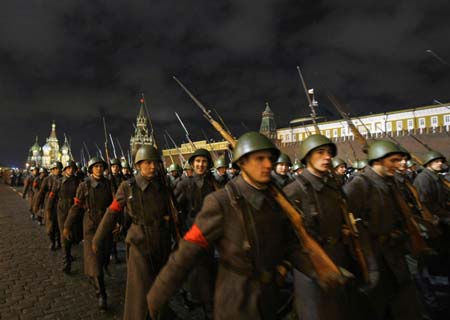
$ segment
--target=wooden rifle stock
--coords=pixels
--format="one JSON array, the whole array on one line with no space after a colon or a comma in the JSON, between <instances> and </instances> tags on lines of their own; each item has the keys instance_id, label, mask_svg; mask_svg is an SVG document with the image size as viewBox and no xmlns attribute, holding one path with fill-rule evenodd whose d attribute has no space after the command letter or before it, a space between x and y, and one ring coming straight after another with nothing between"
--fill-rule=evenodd
<instances>
[{"instance_id":1,"label":"wooden rifle stock","mask_svg":"<svg viewBox=\"0 0 450 320\"><path fill-rule=\"evenodd\" d=\"M337 282L342 285L345 281L343 276L340 270L328 256L322 248L307 232L303 223L302 212L291 203L282 192L282 191L273 184L269 184L269 190L274 198L290 221L310 260L317 274L318 281L321 286L330 287L335 286ZM180 86L191 98L202 111L204 116L229 144L232 149L236 146L236 141L218 122L214 120L205 107L175 76L175 80Z\"/></svg>"},{"instance_id":2,"label":"wooden rifle stock","mask_svg":"<svg viewBox=\"0 0 450 320\"><path fill-rule=\"evenodd\" d=\"M363 252L361 243L360 239L360 235L353 214L349 211L346 203L344 199L342 199L341 204L341 211L343 215L345 223L348 227L352 244L352 248L354 256L360 268L361 274L363 279L366 284L370 283L368 266L366 258Z\"/></svg>"},{"instance_id":3,"label":"wooden rifle stock","mask_svg":"<svg viewBox=\"0 0 450 320\"><path fill-rule=\"evenodd\" d=\"M425 241L420 233L420 230L414 218L410 208L407 203L398 190L392 189L397 203L399 206L404 219L406 230L408 231L411 248L411 252L413 256L417 257L423 255L423 254L432 251L427 245Z\"/></svg>"}]
</instances>

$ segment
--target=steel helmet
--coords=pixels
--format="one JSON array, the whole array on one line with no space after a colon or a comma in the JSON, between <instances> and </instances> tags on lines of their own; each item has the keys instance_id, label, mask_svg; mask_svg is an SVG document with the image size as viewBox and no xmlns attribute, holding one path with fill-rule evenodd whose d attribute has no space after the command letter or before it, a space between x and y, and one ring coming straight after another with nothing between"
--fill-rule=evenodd
<instances>
[{"instance_id":1,"label":"steel helmet","mask_svg":"<svg viewBox=\"0 0 450 320\"><path fill-rule=\"evenodd\" d=\"M92 157L88 162L88 172L91 172L91 169L93 165L100 163L106 168L107 165L106 162L102 159L98 157Z\"/></svg>"},{"instance_id":2,"label":"steel helmet","mask_svg":"<svg viewBox=\"0 0 450 320\"><path fill-rule=\"evenodd\" d=\"M257 132L247 132L240 137L237 141L236 145L233 152L233 163L235 163L241 158L246 155L256 151L269 150L274 156L274 158L278 158L280 152L273 142L269 138L262 134Z\"/></svg>"},{"instance_id":3,"label":"steel helmet","mask_svg":"<svg viewBox=\"0 0 450 320\"><path fill-rule=\"evenodd\" d=\"M446 160L445 156L442 154L440 152L431 150L431 151L426 152L423 158L423 165L425 166L430 162L434 160L441 159L444 161Z\"/></svg>"},{"instance_id":4,"label":"steel helmet","mask_svg":"<svg viewBox=\"0 0 450 320\"><path fill-rule=\"evenodd\" d=\"M57 161L55 161L50 165L49 169L51 170L55 168L62 169L62 167L63 167L61 162Z\"/></svg>"},{"instance_id":5,"label":"steel helmet","mask_svg":"<svg viewBox=\"0 0 450 320\"><path fill-rule=\"evenodd\" d=\"M332 168L334 169L343 164L347 165L346 164L346 163L343 159L335 157L333 158L332 159Z\"/></svg>"},{"instance_id":6,"label":"steel helmet","mask_svg":"<svg viewBox=\"0 0 450 320\"><path fill-rule=\"evenodd\" d=\"M110 164L111 166L113 165L117 165L121 166L120 160L116 158L114 158L110 160Z\"/></svg>"},{"instance_id":7,"label":"steel helmet","mask_svg":"<svg viewBox=\"0 0 450 320\"><path fill-rule=\"evenodd\" d=\"M172 163L168 168L167 170L168 172L175 171L180 171L181 169L181 167L176 163Z\"/></svg>"},{"instance_id":8,"label":"steel helmet","mask_svg":"<svg viewBox=\"0 0 450 320\"><path fill-rule=\"evenodd\" d=\"M368 160L371 165L373 161L384 158L392 154L406 154L404 149L400 148L400 146L390 141L384 140L379 140L374 142L369 146L368 153Z\"/></svg>"},{"instance_id":9,"label":"steel helmet","mask_svg":"<svg viewBox=\"0 0 450 320\"><path fill-rule=\"evenodd\" d=\"M285 163L287 163L290 167L292 164L290 157L287 154L283 153L280 153L280 154L278 158L275 162L274 164Z\"/></svg>"},{"instance_id":10,"label":"steel helmet","mask_svg":"<svg viewBox=\"0 0 450 320\"><path fill-rule=\"evenodd\" d=\"M335 157L337 153L337 149L336 146L330 139L323 135L319 134L314 134L309 136L301 143L299 153L299 157L302 163L306 165L306 158L310 152L317 148L322 146L329 145L331 148L332 157Z\"/></svg>"},{"instance_id":11,"label":"steel helmet","mask_svg":"<svg viewBox=\"0 0 450 320\"><path fill-rule=\"evenodd\" d=\"M205 149L201 148L198 149L189 157L188 162L192 165L193 162L196 157L201 156L207 158L208 162L208 168L211 168L213 164L212 161L211 155L209 151Z\"/></svg>"},{"instance_id":12,"label":"steel helmet","mask_svg":"<svg viewBox=\"0 0 450 320\"><path fill-rule=\"evenodd\" d=\"M228 167L228 163L227 159L226 159L223 157L219 157L214 163L214 165L215 169L222 168L226 168Z\"/></svg>"},{"instance_id":13,"label":"steel helmet","mask_svg":"<svg viewBox=\"0 0 450 320\"><path fill-rule=\"evenodd\" d=\"M141 161L145 160L152 161L161 161L161 157L158 150L153 146L151 145L142 145L138 150L135 157L135 162L133 163L137 164Z\"/></svg>"},{"instance_id":14,"label":"steel helmet","mask_svg":"<svg viewBox=\"0 0 450 320\"><path fill-rule=\"evenodd\" d=\"M75 169L76 167L76 165L74 161L72 160L67 160L69 161L65 161L63 165L63 168L61 169L65 170L67 167L71 167Z\"/></svg>"}]
</instances>

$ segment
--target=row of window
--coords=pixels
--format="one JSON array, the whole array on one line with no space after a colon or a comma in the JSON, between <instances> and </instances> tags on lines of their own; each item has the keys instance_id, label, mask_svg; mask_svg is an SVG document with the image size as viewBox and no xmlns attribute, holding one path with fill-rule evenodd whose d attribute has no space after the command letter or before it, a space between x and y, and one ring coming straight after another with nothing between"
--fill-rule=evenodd
<instances>
[{"instance_id":1,"label":"row of window","mask_svg":"<svg viewBox=\"0 0 450 320\"><path fill-rule=\"evenodd\" d=\"M370 123L371 124L358 125L358 129L362 134L366 134L368 132L375 133L392 132L393 121L388 121L383 124L382 122ZM424 129L426 128L426 118L419 118L417 119L407 119L406 123L408 127L404 128L404 121L402 120L395 121L395 131L410 130L414 130L415 128ZM350 131L346 125L341 128L341 134L339 134L338 128L322 131L325 135L330 138L334 137L347 136L351 136L352 134L351 129ZM300 133L296 134L292 134L292 142L299 141L303 140L304 133ZM431 116L430 119L430 123L432 128L438 127L438 116ZM285 134L283 135L279 135L279 139L285 142L291 141L291 134ZM450 126L450 114L443 116L443 126ZM305 137L309 135L308 133L305 133ZM415 124L417 121L417 127Z\"/></svg>"}]
</instances>

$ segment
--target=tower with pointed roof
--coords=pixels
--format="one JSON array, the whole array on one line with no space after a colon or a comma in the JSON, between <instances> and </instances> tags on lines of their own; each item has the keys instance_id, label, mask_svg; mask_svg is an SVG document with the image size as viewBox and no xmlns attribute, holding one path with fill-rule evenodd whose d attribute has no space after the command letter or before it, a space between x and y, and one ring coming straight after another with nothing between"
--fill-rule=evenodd
<instances>
[{"instance_id":1,"label":"tower with pointed roof","mask_svg":"<svg viewBox=\"0 0 450 320\"><path fill-rule=\"evenodd\" d=\"M61 161L63 164L68 161L71 160L71 152L70 145L69 143L66 135L64 135L64 143L62 147L61 148Z\"/></svg>"},{"instance_id":2,"label":"tower with pointed roof","mask_svg":"<svg viewBox=\"0 0 450 320\"><path fill-rule=\"evenodd\" d=\"M42 166L45 167L49 167L53 161L60 161L61 155L59 149L59 143L58 139L56 135L56 125L54 121L52 124L52 129L50 135L46 140L46 144L42 147L43 156L42 154Z\"/></svg>"},{"instance_id":3,"label":"tower with pointed roof","mask_svg":"<svg viewBox=\"0 0 450 320\"><path fill-rule=\"evenodd\" d=\"M36 136L34 145L29 149L29 154L27 159L27 163L28 163L32 166L40 166L41 164L41 158L42 156L41 152L41 148L39 145L38 140L38 136Z\"/></svg>"},{"instance_id":4,"label":"tower with pointed roof","mask_svg":"<svg viewBox=\"0 0 450 320\"><path fill-rule=\"evenodd\" d=\"M144 105L145 101L143 97L140 100L140 110L136 119L136 122L134 134L130 139L130 149L133 160L136 153L139 148L143 145L152 145L153 143L151 136L149 132L147 124L148 124L148 120L145 114Z\"/></svg>"},{"instance_id":5,"label":"tower with pointed roof","mask_svg":"<svg viewBox=\"0 0 450 320\"><path fill-rule=\"evenodd\" d=\"M269 138L275 141L277 137L275 120L274 118L274 114L271 109L268 102L266 102L265 109L263 113L262 112L262 117L260 129L260 133L263 134Z\"/></svg>"}]
</instances>

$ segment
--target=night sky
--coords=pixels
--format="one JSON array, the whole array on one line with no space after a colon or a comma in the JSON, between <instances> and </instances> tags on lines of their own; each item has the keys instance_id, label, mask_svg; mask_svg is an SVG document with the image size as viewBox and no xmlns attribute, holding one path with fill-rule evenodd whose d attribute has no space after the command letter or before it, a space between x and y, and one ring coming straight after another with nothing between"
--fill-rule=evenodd
<instances>
[{"instance_id":1,"label":"night sky","mask_svg":"<svg viewBox=\"0 0 450 320\"><path fill-rule=\"evenodd\" d=\"M56 120L58 137L62 143L64 132L71 137L73 154L78 158L83 140L94 153L94 142L103 145L102 115L106 118L108 129L127 148L138 109L140 92L144 92L159 141L166 128L180 144L184 140L183 133L174 115L175 110L183 118L194 140L203 139L202 127L210 138L219 139L196 107L171 78L175 74L206 105L216 108L236 136L245 132L245 126L253 130L259 130L260 119L266 100L270 103L279 127L287 126L290 119L309 114L305 95L300 86L296 65L300 66L309 87L314 87L319 101L318 113L331 119L337 115L326 98L326 90L335 94L354 115L433 104L433 99L445 102L450 101L450 34L450 1L363 1L359 0L323 1L282 0L190 1L109 0L105 1L52 1L17 0L2 2L0 10L0 164L22 166L37 134L41 145L49 134L52 120Z\"/></svg>"}]
</instances>

